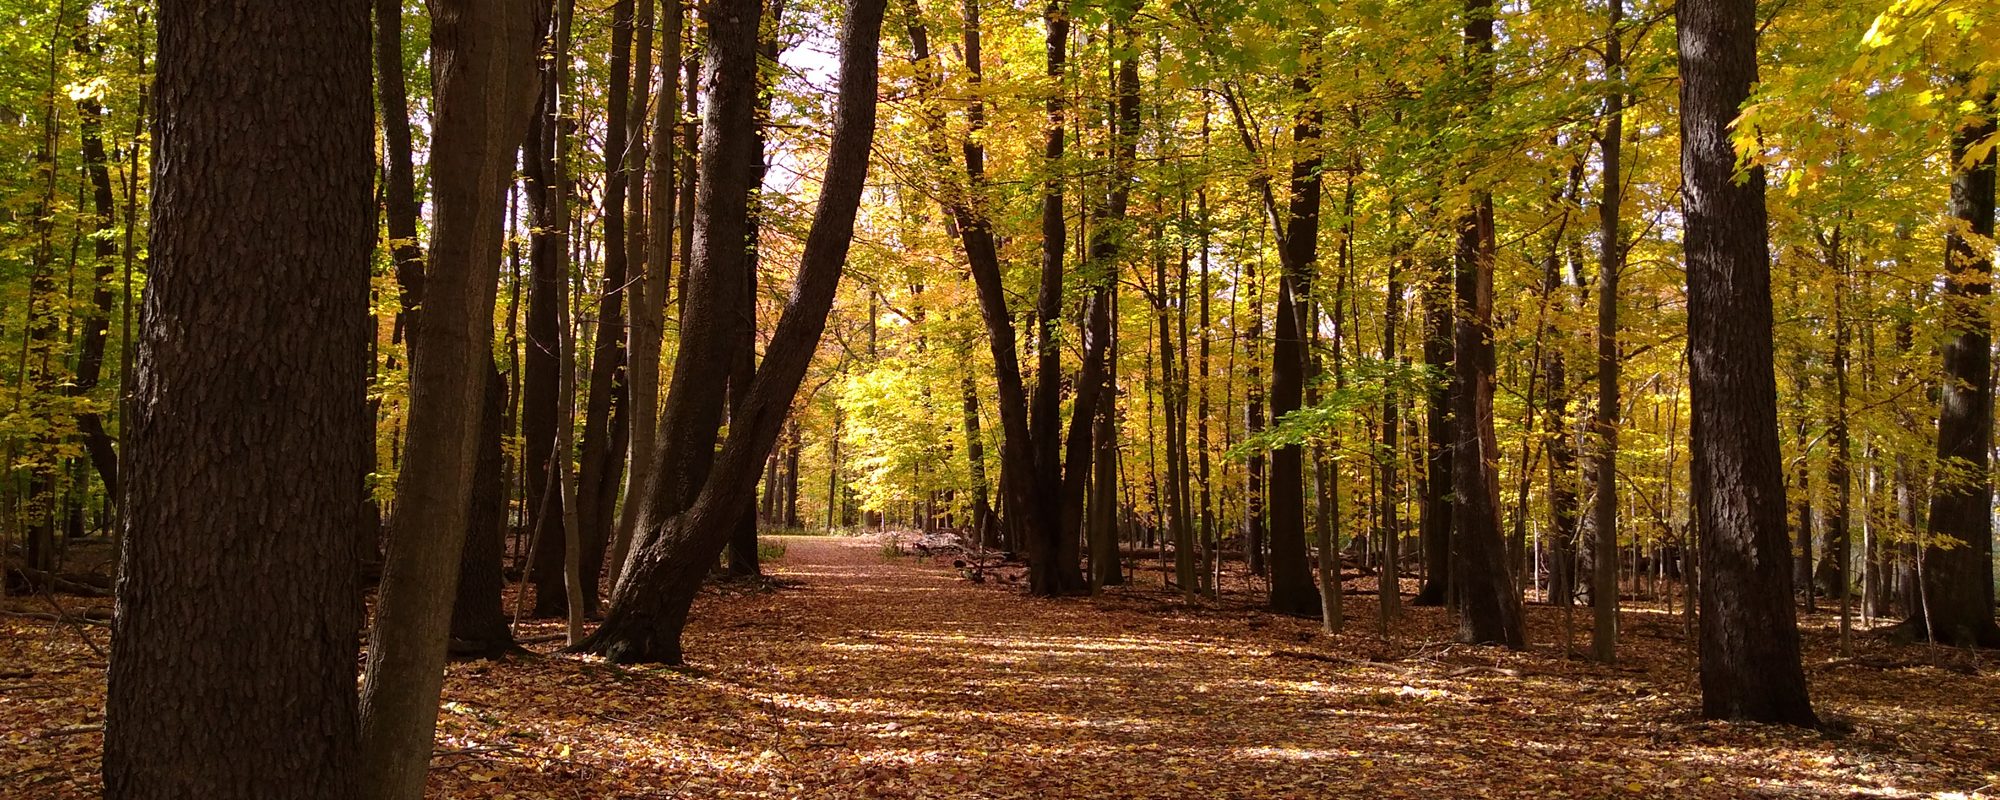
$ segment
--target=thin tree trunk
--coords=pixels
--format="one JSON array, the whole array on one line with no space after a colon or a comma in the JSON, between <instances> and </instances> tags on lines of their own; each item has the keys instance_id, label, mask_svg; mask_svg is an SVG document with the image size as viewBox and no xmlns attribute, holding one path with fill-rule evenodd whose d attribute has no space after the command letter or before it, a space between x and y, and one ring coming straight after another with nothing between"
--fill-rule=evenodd
<instances>
[{"instance_id":1,"label":"thin tree trunk","mask_svg":"<svg viewBox=\"0 0 2000 800\"><path fill-rule=\"evenodd\" d=\"M1619 283L1623 267L1625 246L1621 231L1623 115L1624 111L1622 41L1623 0L1610 0L1604 63L1611 87L1605 95L1605 124L1601 141L1600 262L1597 332L1597 405L1593 423L1597 447L1594 459L1596 482L1593 510L1594 553L1592 591L1593 619L1592 657L1604 664L1616 660L1619 599L1617 561L1607 556L1617 550L1619 380L1621 364L1618 339Z\"/></svg>"},{"instance_id":2,"label":"thin tree trunk","mask_svg":"<svg viewBox=\"0 0 2000 800\"><path fill-rule=\"evenodd\" d=\"M627 479L621 513L608 561L615 589L629 552L651 470L657 437L660 367L665 308L671 284L677 187L676 170L679 155L675 137L680 106L680 73L683 8L681 0L659 0L665 6L660 25L659 88L651 138L644 257L642 278L633 284L632 324L628 338L631 430ZM644 23L653 15L643 12L639 22ZM649 8L652 0L638 0Z\"/></svg>"},{"instance_id":3,"label":"thin tree trunk","mask_svg":"<svg viewBox=\"0 0 2000 800\"><path fill-rule=\"evenodd\" d=\"M507 185L512 181L514 144L524 137L533 99L525 89L533 72L536 28L544 15L531 0L474 3L467 0L434 0L432 29L434 100L431 169L435 197L431 244L421 300L423 312L411 336L410 393L405 461L397 482L398 506L375 609L361 702L361 778L364 795L375 800L420 798L428 769L454 597L472 496L481 420L486 398Z\"/></svg>"},{"instance_id":4,"label":"thin tree trunk","mask_svg":"<svg viewBox=\"0 0 2000 800\"><path fill-rule=\"evenodd\" d=\"M560 323L569 274L570 186L565 172L569 138L563 121L571 112L567 104L570 29L576 0L555 0L554 16L542 48L549 56L541 61L539 104L523 145L523 159L532 224L530 237L531 289L525 326L528 337L524 369L522 432L528 506L536 511L531 522L536 547L529 553L536 590L534 614L541 617L563 615L566 603L563 575L563 551L568 532L563 521L567 514L560 490L551 480L557 456L568 460L570 453L556 453L562 367L559 356L564 335Z\"/></svg>"},{"instance_id":5,"label":"thin tree trunk","mask_svg":"<svg viewBox=\"0 0 2000 800\"><path fill-rule=\"evenodd\" d=\"M1424 363L1434 377L1426 394L1426 432L1424 444L1424 489L1419 535L1424 557L1424 582L1412 600L1414 606L1443 606L1451 596L1451 545L1453 533L1451 477L1454 472L1454 447L1457 424L1451 409L1454 386L1454 355L1451 330L1453 321L1451 266L1448 258L1438 257L1428 267L1420 293L1425 312Z\"/></svg>"}]
</instances>

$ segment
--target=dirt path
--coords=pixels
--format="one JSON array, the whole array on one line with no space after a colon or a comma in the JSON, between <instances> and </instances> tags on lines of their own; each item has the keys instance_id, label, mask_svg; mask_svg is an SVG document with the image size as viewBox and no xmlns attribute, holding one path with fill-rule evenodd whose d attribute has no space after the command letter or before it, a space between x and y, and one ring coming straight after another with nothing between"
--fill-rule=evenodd
<instances>
[{"instance_id":1,"label":"dirt path","mask_svg":"<svg viewBox=\"0 0 2000 800\"><path fill-rule=\"evenodd\" d=\"M1815 669L1815 704L1855 728L1844 736L1699 721L1677 620L1628 616L1626 665L1617 669L1558 660L1547 643L1556 639L1554 610L1534 609L1536 649L1525 654L1434 644L1447 638L1441 611L1411 608L1399 626L1401 643L1383 643L1362 597L1348 599L1357 619L1340 638L1324 638L1313 621L1281 618L1243 608L1188 608L1156 589L1121 590L1102 599L1034 600L1008 586L971 584L935 560L887 555L879 539L783 538L787 551L769 570L792 585L772 592L705 594L686 645L691 664L682 669L626 669L568 656L452 665L430 796L500 798L1140 798L1791 797L1920 796L2000 781L2000 680L1934 669ZM95 734L43 738L34 732L89 721L101 702L101 674L76 692L15 703L0 682L0 776L11 758L62 759L63 781L42 773L31 791L0 777L0 797L94 797ZM60 645L65 632L44 631L46 646L0 640L0 658ZM560 630L550 621L523 634Z\"/></svg>"},{"instance_id":2,"label":"dirt path","mask_svg":"<svg viewBox=\"0 0 2000 800\"><path fill-rule=\"evenodd\" d=\"M1476 647L1388 648L1364 619L1336 643L1319 636L1316 623L1243 610L1182 609L1172 597L1149 591L1102 601L1029 599L1011 587L972 584L931 559L886 556L878 539L793 537L773 574L801 585L772 593L705 600L689 643L689 672L620 673L594 667L588 696L551 693L570 714L607 713L574 732L582 796L933 797L1656 797L1845 797L1887 789L1968 791L1995 778L1995 683L1925 668L1922 681L1955 684L1961 706L1929 709L1934 720L1897 717L1886 706L1910 680L1850 670L1879 699L1865 709L1827 696L1821 708L1910 726L1986 724L1951 754L1876 724L1838 741L1810 733L1698 722L1681 658L1633 672L1555 662L1548 654L1510 655ZM1407 629L1444 640L1439 611L1412 610ZM1926 706L1954 696L1934 688L1905 699ZM1368 653L1396 653L1395 663L1368 663ZM555 661L546 667L573 676L574 662ZM1819 680L1823 695L1839 681Z\"/></svg>"}]
</instances>

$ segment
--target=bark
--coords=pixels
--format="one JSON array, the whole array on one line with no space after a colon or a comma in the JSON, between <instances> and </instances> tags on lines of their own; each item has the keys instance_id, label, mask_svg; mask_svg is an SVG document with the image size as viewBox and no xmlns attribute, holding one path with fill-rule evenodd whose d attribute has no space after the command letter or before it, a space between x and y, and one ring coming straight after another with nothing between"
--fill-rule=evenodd
<instances>
[{"instance_id":1,"label":"bark","mask_svg":"<svg viewBox=\"0 0 2000 800\"><path fill-rule=\"evenodd\" d=\"M1944 379L1939 387L1937 456L1944 466L1931 497L1928 526L1921 553L1921 595L1905 624L1906 630L1924 639L1965 646L2000 647L2000 630L1993 618L1991 480L1988 468L1992 439L1991 328L1989 305L1991 272L1990 250L1974 242L1992 240L1995 228L1995 159L1991 150L1983 161L1966 166L1965 153L1975 144L1997 132L1990 109L1976 122L1954 130L1951 148L1953 172L1949 207L1954 226L1947 236L1944 290L1949 338L1945 340L1942 356ZM1993 96L1988 94L1981 108L1991 109Z\"/></svg>"},{"instance_id":2,"label":"bark","mask_svg":"<svg viewBox=\"0 0 2000 800\"><path fill-rule=\"evenodd\" d=\"M1452 483L1456 422L1451 410L1451 399L1454 394L1454 356L1451 330L1453 318L1451 268L1448 260L1439 258L1430 265L1421 290L1425 314L1423 357L1432 377L1425 396L1426 418L1424 493L1419 533L1425 561L1425 581L1411 603L1416 606L1443 606L1451 596Z\"/></svg>"},{"instance_id":3,"label":"bark","mask_svg":"<svg viewBox=\"0 0 2000 800\"><path fill-rule=\"evenodd\" d=\"M488 355L477 452L467 515L467 529L458 564L459 578L450 621L448 653L453 657L494 658L521 650L513 636L503 605L505 582L503 570L508 505L504 450L506 393L502 377Z\"/></svg>"},{"instance_id":4,"label":"bark","mask_svg":"<svg viewBox=\"0 0 2000 800\"><path fill-rule=\"evenodd\" d=\"M616 663L680 663L681 633L701 578L726 544L729 522L755 491L755 474L771 450L823 331L850 243L873 138L876 101L876 66L883 0L854 0L843 28L839 94L823 188L801 259L799 276L726 444L683 511L673 513L669 464L663 463L640 519L644 538L631 559L603 626L577 649L599 654ZM705 129L712 132L743 130L720 125L754 106L757 0L718 0L708 8L710 123ZM744 203L717 203L716 169L748 166L725 161L734 149L725 137L713 132L702 139L703 187L700 212L703 245L718 245L716 233L744 230ZM690 279L689 311L696 312L730 284L729 275L698 262ZM685 344L676 358L677 376L694 361L713 358L722 341L709 340L706 349L690 350ZM688 392L677 388L668 405L668 421L677 419L674 399ZM681 440L674 424L663 429L669 443ZM671 448L661 448L660 461L673 455ZM702 248L704 262L716 254ZM710 219L735 214L738 220Z\"/></svg>"},{"instance_id":5,"label":"bark","mask_svg":"<svg viewBox=\"0 0 2000 800\"><path fill-rule=\"evenodd\" d=\"M592 341L589 378L579 456L576 517L581 526L583 595L587 613L597 612L600 578L611 535L613 507L622 470L624 449L618 441L623 421L626 392L626 345L625 304L628 276L625 204L630 175L628 150L634 135L630 105L632 32L635 0L616 0L612 5L603 163L604 179L600 218L604 237L602 281L596 308L597 328Z\"/></svg>"},{"instance_id":6,"label":"bark","mask_svg":"<svg viewBox=\"0 0 2000 800\"><path fill-rule=\"evenodd\" d=\"M653 452L657 440L662 344L665 308L672 282L673 226L677 219L677 169L676 123L680 107L680 72L683 7L680 0L661 0L664 7L660 28L660 85L651 137L644 257L643 272L633 286L632 323L628 334L631 435L629 445L629 466L623 506L608 561L612 576L620 575L631 544L647 484L651 477ZM643 13L641 23L652 16Z\"/></svg>"},{"instance_id":7,"label":"bark","mask_svg":"<svg viewBox=\"0 0 2000 800\"><path fill-rule=\"evenodd\" d=\"M545 14L533 0L432 0L433 121L431 166L434 212L421 316L411 336L410 394L404 463L397 482L398 509L390 536L371 634L362 701L362 782L365 796L382 800L421 797L428 767L452 610L471 499L491 355L498 267L502 253L506 187L512 182L514 146L525 133L532 97L525 91L534 67L533 39Z\"/></svg>"},{"instance_id":8,"label":"bark","mask_svg":"<svg viewBox=\"0 0 2000 800\"><path fill-rule=\"evenodd\" d=\"M1622 33L1623 0L1610 0L1604 65L1612 86L1605 96L1605 124L1601 141L1600 262L1597 334L1597 404L1593 424L1597 448L1594 458L1596 481L1592 525L1595 538L1592 589L1593 621L1592 657L1603 663L1615 662L1618 625L1619 591L1616 559L1605 556L1617 551L1619 376L1621 366L1618 337L1619 283L1624 261L1624 242L1620 231L1622 175L1621 166L1624 96L1617 82L1623 80Z\"/></svg>"},{"instance_id":9,"label":"bark","mask_svg":"<svg viewBox=\"0 0 2000 800\"><path fill-rule=\"evenodd\" d=\"M1807 696L1791 595L1776 407L1764 176L1759 167L1740 177L1730 127L1756 78L1756 12L1752 0L1683 0L1677 20L1682 71L1682 167L1688 285L1690 386L1692 401L1692 488L1700 549L1699 615L1700 673L1704 716L1806 725L1817 724Z\"/></svg>"},{"instance_id":10,"label":"bark","mask_svg":"<svg viewBox=\"0 0 2000 800\"><path fill-rule=\"evenodd\" d=\"M561 616L567 609L562 575L566 509L557 486L551 480L559 420L563 304L568 280L569 185L564 161L568 149L565 117L569 113L563 89L567 83L570 29L575 0L554 0L558 3L550 30L542 46L547 56L541 63L538 104L522 149L531 220L530 251L531 288L525 327L527 335L522 406L522 432L527 499L536 547L530 555L536 589L534 611L536 617Z\"/></svg>"},{"instance_id":11,"label":"bark","mask_svg":"<svg viewBox=\"0 0 2000 800\"><path fill-rule=\"evenodd\" d=\"M1500 526L1498 486L1498 450L1493 417L1495 359L1492 338L1493 276L1496 250L1492 198L1483 191L1474 191L1473 208L1460 219L1456 263L1457 317L1454 323L1455 416L1458 422L1453 466L1454 524L1452 576L1458 595L1458 637L1465 642L1501 644L1517 649L1525 646L1521 598L1505 559L1505 546ZM1467 0L1465 23L1466 58L1482 104L1488 99L1492 74L1494 0Z\"/></svg>"},{"instance_id":12,"label":"bark","mask_svg":"<svg viewBox=\"0 0 2000 800\"><path fill-rule=\"evenodd\" d=\"M159 13L152 225L128 442L128 501L108 685L103 772L106 798L349 799L357 791L355 662L360 606L353 531L360 522L371 430L366 412L371 244L374 240L368 2L351 0L287 6L226 0L167 0Z\"/></svg>"}]
</instances>

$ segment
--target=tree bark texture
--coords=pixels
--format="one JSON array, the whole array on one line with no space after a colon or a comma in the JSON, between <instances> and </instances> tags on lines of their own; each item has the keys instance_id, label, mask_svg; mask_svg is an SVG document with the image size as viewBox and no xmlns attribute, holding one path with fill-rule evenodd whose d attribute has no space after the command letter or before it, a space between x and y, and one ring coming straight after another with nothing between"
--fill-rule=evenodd
<instances>
[{"instance_id":1,"label":"tree bark texture","mask_svg":"<svg viewBox=\"0 0 2000 800\"><path fill-rule=\"evenodd\" d=\"M1704 716L1809 725L1817 723L1807 697L1793 607L1776 407L1765 186L1761 168L1739 178L1730 127L1756 78L1756 10L1753 0L1683 0L1677 18L1682 75L1682 163L1689 306L1689 352L1692 407L1692 488L1700 547L1700 675Z\"/></svg>"},{"instance_id":2,"label":"tree bark texture","mask_svg":"<svg viewBox=\"0 0 2000 800\"><path fill-rule=\"evenodd\" d=\"M368 2L360 0L284 5L228 0L167 0L159 5L150 272L143 304L128 440L130 477L107 700L103 768L106 796L118 800L201 797L219 800L346 800L355 796L358 717L354 679L360 604L354 531L364 499L370 436L365 395L368 372L370 251L374 240Z\"/></svg>"}]
</instances>

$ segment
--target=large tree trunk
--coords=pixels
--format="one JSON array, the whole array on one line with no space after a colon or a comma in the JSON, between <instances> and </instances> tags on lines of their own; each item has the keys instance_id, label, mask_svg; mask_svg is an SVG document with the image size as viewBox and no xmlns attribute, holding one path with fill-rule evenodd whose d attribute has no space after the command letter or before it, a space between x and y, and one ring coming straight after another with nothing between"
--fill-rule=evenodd
<instances>
[{"instance_id":1,"label":"large tree trunk","mask_svg":"<svg viewBox=\"0 0 2000 800\"><path fill-rule=\"evenodd\" d=\"M103 773L107 798L202 798L221 800L349 799L357 789L355 662L360 607L354 531L364 499L371 425L366 412L373 168L367 0L281 5L233 0L166 0L160 7L151 241L128 441L127 509L108 685Z\"/></svg>"},{"instance_id":2,"label":"large tree trunk","mask_svg":"<svg viewBox=\"0 0 2000 800\"><path fill-rule=\"evenodd\" d=\"M1986 250L1954 228L1946 240L1945 305L1951 337L1944 342L1937 452L1946 476L1938 480L1930 501L1929 526L1920 557L1921 594L1911 612L1905 629L1923 638L1953 644L2000 648L2000 630L1993 619L1991 481L1988 464L1992 438L1992 400L1989 307L1991 262ZM1950 204L1951 218L1972 234L1990 242L1995 230L1995 156L1990 150L1983 162L1963 167L1968 149L1996 133L1994 118L1986 116L1953 132L1951 150L1953 169ZM1989 108L1994 98L1989 94L1983 99Z\"/></svg>"},{"instance_id":3,"label":"large tree trunk","mask_svg":"<svg viewBox=\"0 0 2000 800\"><path fill-rule=\"evenodd\" d=\"M1320 158L1314 149L1320 136L1321 112L1312 104L1294 126L1293 141L1304 154L1293 163L1289 209L1282 219L1272 209L1273 223L1280 241L1281 266L1275 336L1272 351L1270 413L1274 424L1301 407L1306 364L1305 341L1312 272L1316 269L1321 197ZM1270 458L1270 607L1278 612L1309 616L1320 614L1320 598L1314 583L1306 545L1303 457L1303 446L1289 443L1274 450ZM1309 97L1313 85L1303 77L1294 79L1293 90L1300 97Z\"/></svg>"},{"instance_id":4,"label":"large tree trunk","mask_svg":"<svg viewBox=\"0 0 2000 800\"><path fill-rule=\"evenodd\" d=\"M577 649L603 655L613 662L680 663L682 630L701 579L724 547L732 519L755 493L756 473L775 443L799 385L817 348L846 258L873 141L876 99L876 61L884 0L854 0L843 29L839 95L823 188L801 259L798 282L778 322L769 349L712 470L693 489L694 501L675 512L670 465L664 463L642 513L641 531L646 534L627 567L604 624ZM734 197L734 173L718 177L718 169L740 170L755 165L726 161L742 143L730 143L722 132L743 130L735 116L751 110L754 105L757 0L719 0L710 7L708 73L711 114L702 143L705 188L701 200L703 262L716 256L717 234L745 230L744 203L716 202ZM690 281L689 313L710 312L713 296L726 290L733 276L698 262ZM683 348L676 358L677 376L701 360L712 360L726 341L696 339L703 349ZM661 462L675 455L671 443L679 440L674 401L670 398ZM719 415L720 396L712 404Z\"/></svg>"},{"instance_id":5,"label":"large tree trunk","mask_svg":"<svg viewBox=\"0 0 2000 800\"><path fill-rule=\"evenodd\" d=\"M1682 71L1682 167L1688 283L1690 387L1692 398L1692 486L1700 549L1700 675L1704 716L1809 725L1817 721L1808 701L1792 601L1777 425L1764 176L1758 167L1740 181L1730 128L1756 79L1756 14L1753 0L1683 0L1677 17Z\"/></svg>"},{"instance_id":6,"label":"large tree trunk","mask_svg":"<svg viewBox=\"0 0 2000 800\"><path fill-rule=\"evenodd\" d=\"M506 187L512 182L514 144L524 136L532 97L527 91L535 64L534 42L542 12L533 0L432 0L434 106L431 167L434 204L432 238L418 322L411 336L410 394L404 463L397 482L398 505L377 601L362 696L362 779L365 796L379 800L421 798L432 738L477 457L480 423L492 361L493 312L502 250Z\"/></svg>"},{"instance_id":7,"label":"large tree trunk","mask_svg":"<svg viewBox=\"0 0 2000 800\"><path fill-rule=\"evenodd\" d=\"M1496 256L1492 198L1482 190L1474 192L1473 207L1460 219L1456 266L1457 316L1454 326L1455 413L1457 424L1453 479L1455 525L1451 576L1458 593L1458 637L1466 642L1503 644L1516 649L1526 646L1520 596L1505 558L1505 546L1500 525L1498 487L1498 450L1493 417L1495 356L1492 340L1493 275ZM1492 76L1494 0L1467 0L1465 15L1465 43L1469 77L1479 85L1480 103L1487 102Z\"/></svg>"}]
</instances>

